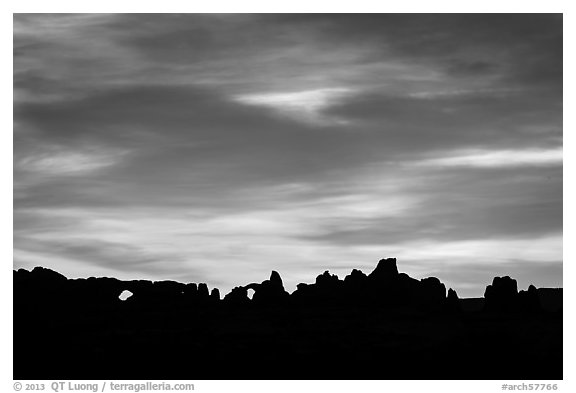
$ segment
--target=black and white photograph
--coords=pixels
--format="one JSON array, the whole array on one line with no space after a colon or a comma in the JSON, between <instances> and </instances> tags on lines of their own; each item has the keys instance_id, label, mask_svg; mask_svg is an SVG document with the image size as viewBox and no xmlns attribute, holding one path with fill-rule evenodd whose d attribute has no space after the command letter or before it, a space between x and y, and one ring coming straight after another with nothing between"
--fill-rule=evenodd
<instances>
[{"instance_id":1,"label":"black and white photograph","mask_svg":"<svg viewBox=\"0 0 576 393\"><path fill-rule=\"evenodd\" d=\"M327 6L324 13L13 13L13 379L66 381L343 380L517 381L542 380L550 390L564 379L563 296L563 13L331 13ZM515 385L501 390L528 390Z\"/></svg>"}]
</instances>

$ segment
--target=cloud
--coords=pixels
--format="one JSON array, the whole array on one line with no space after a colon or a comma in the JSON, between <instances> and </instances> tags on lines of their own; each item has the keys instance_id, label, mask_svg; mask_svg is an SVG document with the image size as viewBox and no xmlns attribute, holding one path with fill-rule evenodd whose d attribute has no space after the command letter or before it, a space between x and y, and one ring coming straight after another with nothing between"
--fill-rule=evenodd
<instances>
[{"instance_id":1,"label":"cloud","mask_svg":"<svg viewBox=\"0 0 576 393\"><path fill-rule=\"evenodd\" d=\"M537 149L532 150L480 150L458 151L446 154L442 157L428 159L420 161L414 162L413 165L448 167L478 167L483 168L531 165L529 166L550 165L561 165L563 156L562 149Z\"/></svg>"},{"instance_id":2,"label":"cloud","mask_svg":"<svg viewBox=\"0 0 576 393\"><path fill-rule=\"evenodd\" d=\"M119 15L107 14L14 14L14 83L15 103L28 102L54 102L81 97L88 91L94 88L113 84L129 76L138 74L138 55L128 48L120 46L113 38L108 26Z\"/></svg>"},{"instance_id":3,"label":"cloud","mask_svg":"<svg viewBox=\"0 0 576 393\"><path fill-rule=\"evenodd\" d=\"M354 93L351 89L345 88L326 88L322 89L293 92L283 92L261 93L242 95L236 96L235 99L239 102L250 105L258 105L271 108L282 114L314 124L326 124L330 125L335 124L346 124L345 120L322 116L322 111L342 99Z\"/></svg>"},{"instance_id":4,"label":"cloud","mask_svg":"<svg viewBox=\"0 0 576 393\"><path fill-rule=\"evenodd\" d=\"M15 227L19 238L58 244L57 251L62 258L80 260L85 251L86 258L97 259L85 245L93 244L95 249L102 248L107 261L113 265L115 258L138 261L141 255L155 256L147 265L149 274L192 279L187 269L201 269L204 279L226 291L241 282L257 281L268 275L271 268L281 271L288 285L295 286L300 280L311 281L319 271L329 269L341 275L347 274L352 267L371 270L375 261L384 256L397 256L409 273L423 275L443 264L457 269L469 263L485 262L504 264L513 259L534 262L561 258L561 202L553 189L542 188L536 174L512 181L504 174L496 179L491 175L481 172L474 182L464 182L455 193L452 187L463 180L459 176L443 174L416 176L408 181L407 171L398 180L379 178L377 169L343 182L320 184L289 184L247 190L234 195L228 204L212 205L207 202L190 201L186 204L170 204L144 205L128 204L123 207L86 205L75 208L20 208L15 211ZM123 243L127 251L136 250L130 259L115 251ZM174 271L164 272L163 265L177 260ZM507 193L517 196L512 201L500 196ZM139 272L138 267L127 264L133 272Z\"/></svg>"},{"instance_id":5,"label":"cloud","mask_svg":"<svg viewBox=\"0 0 576 393\"><path fill-rule=\"evenodd\" d=\"M280 15L128 14L105 15L15 14L14 19L14 199L15 267L43 263L69 274L138 276L205 280L224 289L269 277L269 270L278 269L290 285L309 280L325 269L344 274L354 266L370 270L379 258L397 255L415 275L441 270L456 288L461 284L472 292L482 290L484 275L468 280L451 272L483 264L521 274L521 263L531 266L561 263L562 199L562 15L500 15L284 14ZM536 279L540 268L525 274ZM557 281L557 267L548 282Z\"/></svg>"},{"instance_id":6,"label":"cloud","mask_svg":"<svg viewBox=\"0 0 576 393\"><path fill-rule=\"evenodd\" d=\"M53 147L46 149L48 151L32 156L22 157L16 164L17 169L34 173L38 175L55 176L71 176L84 175L100 171L118 164L120 160L129 152L124 150L112 149L107 150L91 148L75 151L63 149L59 147Z\"/></svg>"}]
</instances>

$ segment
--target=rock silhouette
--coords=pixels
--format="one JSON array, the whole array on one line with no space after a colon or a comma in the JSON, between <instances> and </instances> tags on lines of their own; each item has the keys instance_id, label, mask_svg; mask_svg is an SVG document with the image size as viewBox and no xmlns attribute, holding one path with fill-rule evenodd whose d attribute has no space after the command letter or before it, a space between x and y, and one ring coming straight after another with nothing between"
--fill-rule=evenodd
<instances>
[{"instance_id":1,"label":"rock silhouette","mask_svg":"<svg viewBox=\"0 0 576 393\"><path fill-rule=\"evenodd\" d=\"M293 293L286 292L280 274L274 270L265 281L235 287L222 298L217 288L209 289L207 283L180 283L173 281L119 280L112 278L67 279L63 275L46 268L14 271L14 379L379 379L562 379L562 289L532 287L519 292L516 281L509 277L495 277L486 289L484 298L462 299L435 277L416 279L398 271L396 258L381 259L369 275L355 268L343 280L327 271L317 276L313 283L301 283ZM515 363L494 355L503 349L516 353ZM133 295L123 301L119 297L124 290ZM248 296L248 290L255 290L251 300Z\"/></svg>"},{"instance_id":2,"label":"rock silhouette","mask_svg":"<svg viewBox=\"0 0 576 393\"><path fill-rule=\"evenodd\" d=\"M518 296L517 281L507 276L503 277L494 277L492 284L487 286L485 292L484 297L486 300L486 309L490 311L509 311L517 308Z\"/></svg>"},{"instance_id":3,"label":"rock silhouette","mask_svg":"<svg viewBox=\"0 0 576 393\"><path fill-rule=\"evenodd\" d=\"M234 306L244 306L249 304L250 300L248 296L248 288L240 286L232 289L230 293L225 296L223 300L226 304Z\"/></svg>"},{"instance_id":4,"label":"rock silhouette","mask_svg":"<svg viewBox=\"0 0 576 393\"><path fill-rule=\"evenodd\" d=\"M530 285L527 291L523 291L523 290L518 293L518 307L521 311L528 312L537 312L541 311L541 305L538 293L538 291L534 285Z\"/></svg>"},{"instance_id":5,"label":"rock silhouette","mask_svg":"<svg viewBox=\"0 0 576 393\"><path fill-rule=\"evenodd\" d=\"M370 273L369 277L374 280L381 281L391 280L397 277L398 275L397 263L396 258L390 258L386 259L382 259L378 262L377 266L372 273Z\"/></svg>"},{"instance_id":6,"label":"rock silhouette","mask_svg":"<svg viewBox=\"0 0 576 393\"><path fill-rule=\"evenodd\" d=\"M444 310L449 313L458 313L462 312L462 307L456 291L451 288L449 288L447 296L446 301L444 305Z\"/></svg>"},{"instance_id":7,"label":"rock silhouette","mask_svg":"<svg viewBox=\"0 0 576 393\"><path fill-rule=\"evenodd\" d=\"M217 303L220 299L220 293L218 288L213 288L210 294L210 298L213 303Z\"/></svg>"},{"instance_id":8,"label":"rock silhouette","mask_svg":"<svg viewBox=\"0 0 576 393\"><path fill-rule=\"evenodd\" d=\"M273 306L284 305L288 302L289 294L285 291L282 280L278 272L272 271L269 281L268 279L259 284L251 284L245 287L248 289L252 289L255 291L252 300L253 304L260 306Z\"/></svg>"}]
</instances>

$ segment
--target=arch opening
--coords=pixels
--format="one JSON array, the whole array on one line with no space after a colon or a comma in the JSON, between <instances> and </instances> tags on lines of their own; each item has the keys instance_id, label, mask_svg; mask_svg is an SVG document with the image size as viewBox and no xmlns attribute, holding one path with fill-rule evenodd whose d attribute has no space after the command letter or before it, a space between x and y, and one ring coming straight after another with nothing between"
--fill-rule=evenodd
<instances>
[{"instance_id":1,"label":"arch opening","mask_svg":"<svg viewBox=\"0 0 576 393\"><path fill-rule=\"evenodd\" d=\"M124 301L126 300L132 296L133 296L133 293L127 290L125 290L119 295L119 299L122 301Z\"/></svg>"}]
</instances>

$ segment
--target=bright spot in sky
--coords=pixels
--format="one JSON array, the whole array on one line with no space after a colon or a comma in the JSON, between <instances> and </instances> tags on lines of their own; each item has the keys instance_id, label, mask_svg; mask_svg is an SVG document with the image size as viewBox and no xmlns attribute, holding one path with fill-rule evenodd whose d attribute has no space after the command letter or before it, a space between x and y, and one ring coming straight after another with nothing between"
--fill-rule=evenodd
<instances>
[{"instance_id":1,"label":"bright spot in sky","mask_svg":"<svg viewBox=\"0 0 576 393\"><path fill-rule=\"evenodd\" d=\"M38 154L31 155L22 159L18 162L18 166L22 169L28 171L41 173L47 175L79 175L93 172L115 165L127 151L121 150L111 150L93 148L89 149L83 149L76 151L59 148L53 148Z\"/></svg>"},{"instance_id":2,"label":"bright spot in sky","mask_svg":"<svg viewBox=\"0 0 576 393\"><path fill-rule=\"evenodd\" d=\"M445 157L435 158L419 161L415 164L426 166L455 167L498 167L528 165L552 165L561 164L563 159L563 149L557 149L511 150L465 150L459 151Z\"/></svg>"},{"instance_id":3,"label":"bright spot in sky","mask_svg":"<svg viewBox=\"0 0 576 393\"><path fill-rule=\"evenodd\" d=\"M318 124L337 124L342 122L342 119L329 118L321 113L326 108L337 103L354 92L351 88L324 88L320 89L292 92L279 92L263 93L240 95L234 97L235 101L245 104L268 107L282 114L307 122Z\"/></svg>"}]
</instances>

